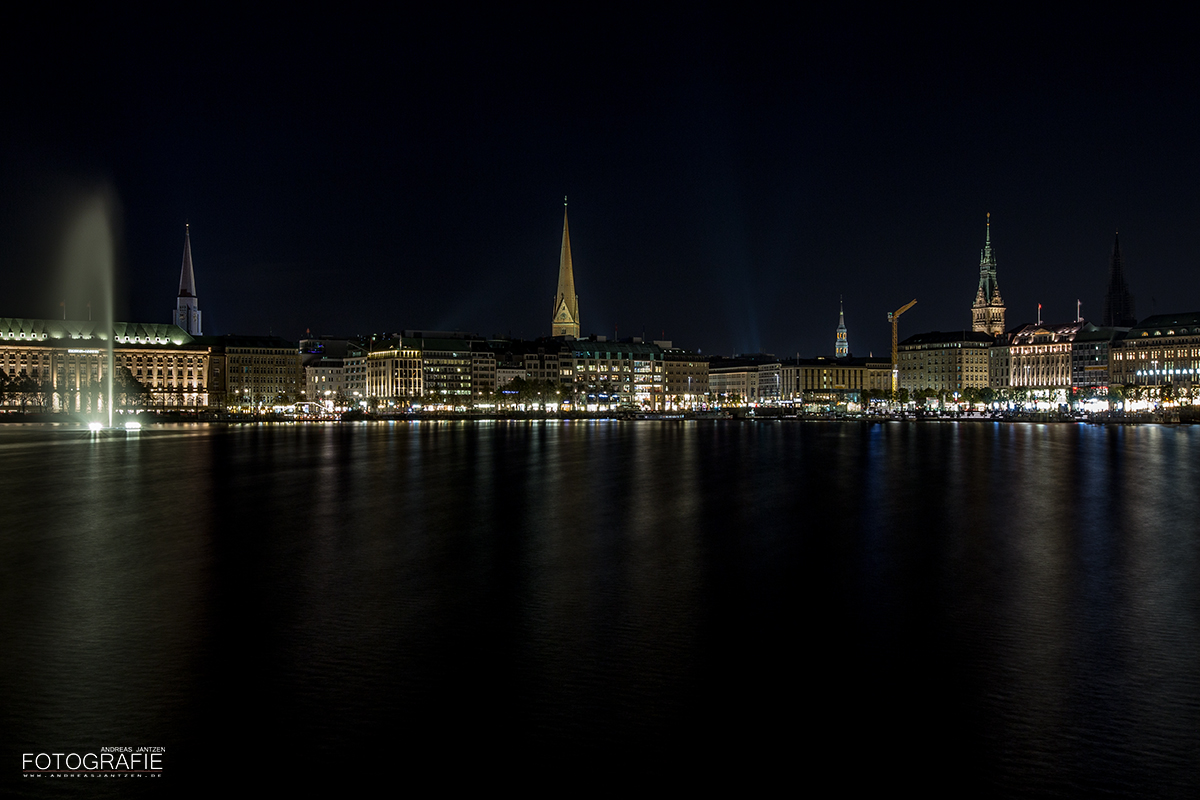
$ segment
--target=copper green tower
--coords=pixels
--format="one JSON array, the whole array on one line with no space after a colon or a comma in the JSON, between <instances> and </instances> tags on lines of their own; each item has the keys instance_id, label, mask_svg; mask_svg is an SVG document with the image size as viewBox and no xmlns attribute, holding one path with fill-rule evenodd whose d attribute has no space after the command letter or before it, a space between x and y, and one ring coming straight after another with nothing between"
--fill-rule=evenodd
<instances>
[{"instance_id":1,"label":"copper green tower","mask_svg":"<svg viewBox=\"0 0 1200 800\"><path fill-rule=\"evenodd\" d=\"M979 284L976 297L972 309L972 330L998 336L1003 335L1005 328L1005 307L999 292L997 278L996 261L990 241L990 213L988 213L984 248L981 254Z\"/></svg>"}]
</instances>

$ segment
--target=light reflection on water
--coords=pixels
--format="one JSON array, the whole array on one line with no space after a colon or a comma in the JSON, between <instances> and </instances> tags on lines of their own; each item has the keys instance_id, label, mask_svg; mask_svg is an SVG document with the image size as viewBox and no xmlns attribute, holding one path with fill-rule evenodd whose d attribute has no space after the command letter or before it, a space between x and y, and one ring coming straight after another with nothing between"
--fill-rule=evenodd
<instances>
[{"instance_id":1,"label":"light reflection on water","mask_svg":"<svg viewBox=\"0 0 1200 800\"><path fill-rule=\"evenodd\" d=\"M270 752L340 753L402 743L416 754L453 742L462 749L680 746L693 757L734 756L763 746L822 770L872 764L871 777L942 782L1000 794L1140 793L1183 796L1197 788L1200 757L1200 500L1200 427L964 424L499 422L150 428L135 437L103 440L31 427L0 428L0 475L7 490L0 530L0 630L9 646L0 664L0 731L5 752L143 744L168 746L174 775L199 775L203 743L239 732Z\"/></svg>"}]
</instances>

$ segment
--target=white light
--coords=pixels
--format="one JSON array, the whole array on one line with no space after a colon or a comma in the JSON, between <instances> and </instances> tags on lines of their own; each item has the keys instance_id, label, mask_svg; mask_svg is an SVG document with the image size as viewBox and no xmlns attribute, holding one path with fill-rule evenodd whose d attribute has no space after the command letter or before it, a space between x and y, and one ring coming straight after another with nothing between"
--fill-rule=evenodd
<instances>
[{"instance_id":1,"label":"white light","mask_svg":"<svg viewBox=\"0 0 1200 800\"><path fill-rule=\"evenodd\" d=\"M103 424L100 422L90 422L88 425L89 430L94 431L98 431L103 429Z\"/></svg>"},{"instance_id":2,"label":"white light","mask_svg":"<svg viewBox=\"0 0 1200 800\"><path fill-rule=\"evenodd\" d=\"M142 427L140 423L135 421L129 421L124 424L125 430L137 430Z\"/></svg>"}]
</instances>

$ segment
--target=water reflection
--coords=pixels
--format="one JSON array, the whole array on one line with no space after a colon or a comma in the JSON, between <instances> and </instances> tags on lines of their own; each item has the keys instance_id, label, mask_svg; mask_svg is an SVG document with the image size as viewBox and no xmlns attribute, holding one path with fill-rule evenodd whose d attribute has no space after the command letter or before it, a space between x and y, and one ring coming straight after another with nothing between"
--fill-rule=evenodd
<instances>
[{"instance_id":1,"label":"water reflection","mask_svg":"<svg viewBox=\"0 0 1200 800\"><path fill-rule=\"evenodd\" d=\"M180 754L172 769L192 771L205 742L240 730L270 752L340 753L402 744L419 753L448 740L470 747L686 746L694 754L782 747L823 769L872 762L891 780L926 773L931 750L960 766L956 785L997 792L1182 794L1196 787L1200 732L1197 428L971 424L452 422L148 429L135 439L93 440L28 429L0 429L0 475L9 491L3 510L0 621L10 649L0 664L0 723L6 749L164 743ZM782 719L795 733L773 733Z\"/></svg>"}]
</instances>

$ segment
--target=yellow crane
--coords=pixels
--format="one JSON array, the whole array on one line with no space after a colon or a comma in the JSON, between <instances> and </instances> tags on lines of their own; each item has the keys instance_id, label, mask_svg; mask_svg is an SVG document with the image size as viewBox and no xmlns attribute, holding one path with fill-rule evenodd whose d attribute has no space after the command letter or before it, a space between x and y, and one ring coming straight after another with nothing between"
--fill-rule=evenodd
<instances>
[{"instance_id":1,"label":"yellow crane","mask_svg":"<svg viewBox=\"0 0 1200 800\"><path fill-rule=\"evenodd\" d=\"M898 319L902 314L916 304L917 300L915 299L895 311L888 313L888 319L892 328L892 347L891 351L892 369L892 396L895 397L898 391Z\"/></svg>"}]
</instances>

